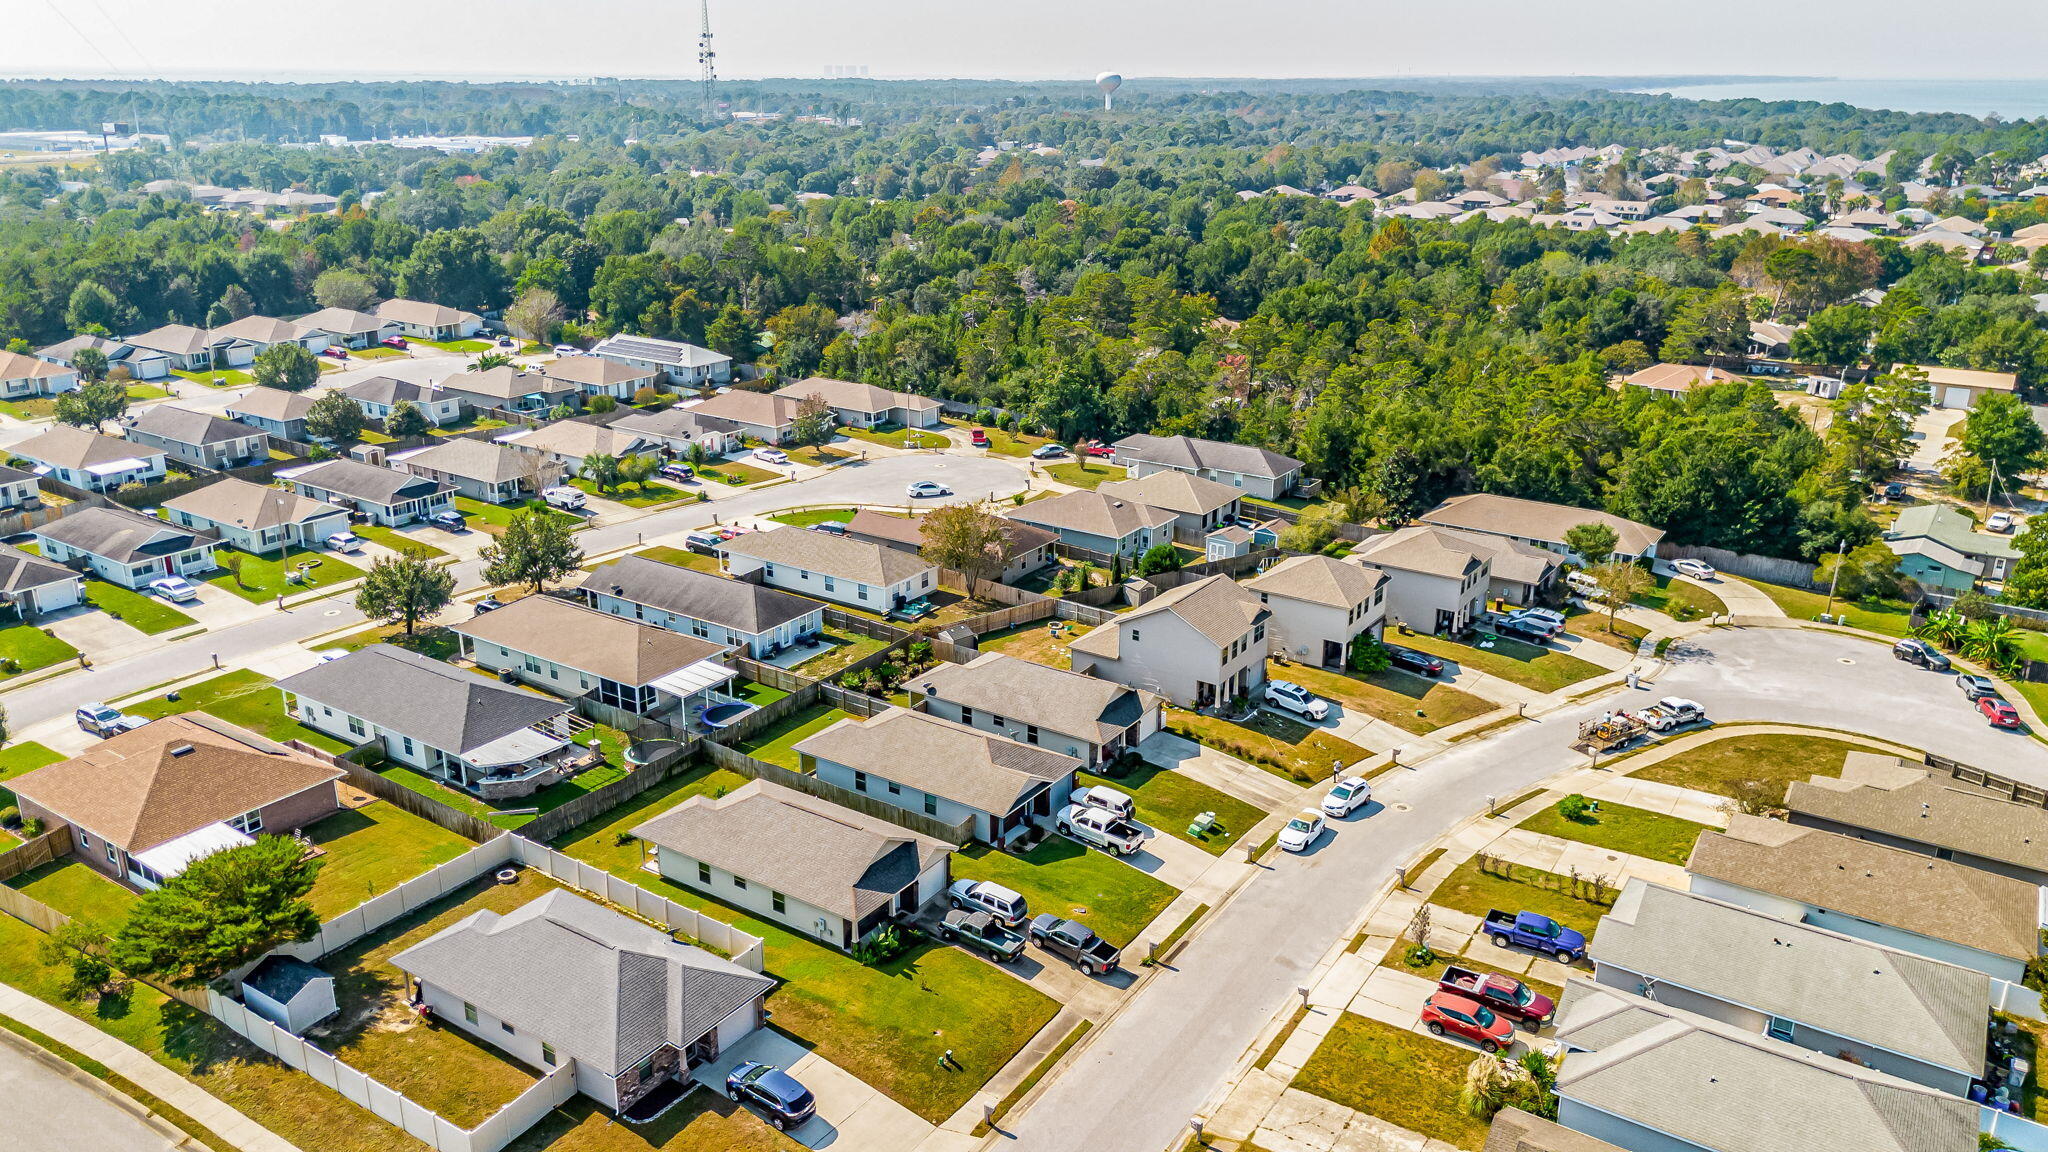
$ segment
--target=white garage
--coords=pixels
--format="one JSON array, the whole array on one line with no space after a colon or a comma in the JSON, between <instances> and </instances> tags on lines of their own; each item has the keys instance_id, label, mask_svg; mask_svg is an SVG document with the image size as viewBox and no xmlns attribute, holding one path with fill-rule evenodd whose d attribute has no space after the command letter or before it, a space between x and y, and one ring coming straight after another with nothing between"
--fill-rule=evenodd
<instances>
[{"instance_id":1,"label":"white garage","mask_svg":"<svg viewBox=\"0 0 2048 1152\"><path fill-rule=\"evenodd\" d=\"M84 581L82 576L63 566L8 546L0 545L0 604L12 605L24 619L74 606L84 600Z\"/></svg>"},{"instance_id":2,"label":"white garage","mask_svg":"<svg viewBox=\"0 0 2048 1152\"><path fill-rule=\"evenodd\" d=\"M1919 366L1918 370L1925 374L1931 402L1935 407L1951 409L1967 409L1974 406L1980 396L1993 392L2013 393L2017 386L2016 374L1933 366Z\"/></svg>"}]
</instances>

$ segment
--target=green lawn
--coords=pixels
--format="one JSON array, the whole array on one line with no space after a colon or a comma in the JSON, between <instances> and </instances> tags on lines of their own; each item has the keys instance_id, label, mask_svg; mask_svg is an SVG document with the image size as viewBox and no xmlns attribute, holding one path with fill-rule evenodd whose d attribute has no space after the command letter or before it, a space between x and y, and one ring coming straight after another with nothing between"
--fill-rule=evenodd
<instances>
[{"instance_id":1,"label":"green lawn","mask_svg":"<svg viewBox=\"0 0 2048 1152\"><path fill-rule=\"evenodd\" d=\"M1503 637L1497 639L1492 648L1486 649L1417 632L1393 637L1392 643L1417 649L1540 692L1547 693L1602 674L1605 670L1599 666L1557 650Z\"/></svg>"},{"instance_id":2,"label":"green lawn","mask_svg":"<svg viewBox=\"0 0 2048 1152\"><path fill-rule=\"evenodd\" d=\"M1326 781L1343 768L1371 757L1370 750L1335 736L1326 731L1265 710L1257 711L1244 725L1171 707L1167 709L1165 726L1183 736L1298 783L1311 784Z\"/></svg>"},{"instance_id":3,"label":"green lawn","mask_svg":"<svg viewBox=\"0 0 2048 1152\"><path fill-rule=\"evenodd\" d=\"M1489 1123L1471 1115L1459 1103L1466 1071L1479 1054L1469 1046L1437 1040L1364 1016L1342 1012L1308 1062L1302 1068L1290 1086L1374 1116L1400 1127L1468 1149L1479 1149L1486 1141Z\"/></svg>"},{"instance_id":4,"label":"green lawn","mask_svg":"<svg viewBox=\"0 0 2048 1152\"><path fill-rule=\"evenodd\" d=\"M850 714L838 708L825 705L814 705L795 713L762 730L746 740L732 745L735 750L761 760L794 770L798 769L798 757L794 749L795 744L842 719L850 719Z\"/></svg>"},{"instance_id":5,"label":"green lawn","mask_svg":"<svg viewBox=\"0 0 2048 1152\"><path fill-rule=\"evenodd\" d=\"M521 512L535 510L545 512L550 518L566 522L579 530L586 522L581 518L560 510L549 508L543 501L531 498L520 504L500 504L488 503L457 495L453 501L455 508L467 518L471 528L492 535L498 535L507 527L514 516Z\"/></svg>"},{"instance_id":6,"label":"green lawn","mask_svg":"<svg viewBox=\"0 0 2048 1152\"><path fill-rule=\"evenodd\" d=\"M328 552L317 552L294 546L284 554L258 555L234 552L241 564L239 578L224 569L206 582L248 600L259 603L273 600L280 594L288 595L346 582L364 576L364 571ZM305 566L299 583L287 582L287 573Z\"/></svg>"},{"instance_id":7,"label":"green lawn","mask_svg":"<svg viewBox=\"0 0 2048 1152\"><path fill-rule=\"evenodd\" d=\"M1577 821L1564 818L1554 804L1522 822L1521 827L1538 833L1588 844L1616 852L1678 864L1685 863L1700 832L1710 830L1708 825L1638 808L1602 801L1597 812L1586 812Z\"/></svg>"},{"instance_id":8,"label":"green lawn","mask_svg":"<svg viewBox=\"0 0 2048 1152\"><path fill-rule=\"evenodd\" d=\"M1102 784L1134 796L1136 819L1164 833L1196 844L1213 855L1220 855L1266 816L1265 811L1180 773L1143 762L1122 776L1110 778L1083 772L1076 777L1082 786ZM1218 825L1202 836L1189 836L1186 829L1201 812L1213 812Z\"/></svg>"},{"instance_id":9,"label":"green lawn","mask_svg":"<svg viewBox=\"0 0 2048 1152\"><path fill-rule=\"evenodd\" d=\"M468 840L388 803L374 802L364 807L340 811L303 828L303 835L324 852L309 903L324 921L464 853L473 846Z\"/></svg>"},{"instance_id":10,"label":"green lawn","mask_svg":"<svg viewBox=\"0 0 2048 1152\"><path fill-rule=\"evenodd\" d=\"M996 454L1014 457L1025 457L1038 447L1051 442L1050 438L1028 434L1013 434L993 425L978 425L971 422L954 418L944 418L944 423L957 428L970 429L977 427L983 428L989 442L987 451Z\"/></svg>"},{"instance_id":11,"label":"green lawn","mask_svg":"<svg viewBox=\"0 0 2048 1152\"><path fill-rule=\"evenodd\" d=\"M1904 636L1910 631L1911 617L1909 605L1901 601L1879 600L1848 602L1838 597L1833 603L1832 614L1846 616L1846 624L1891 636ZM1825 593L1792 588L1753 580L1743 580L1762 591L1793 619L1812 620L1828 609L1828 598ZM1743 579L1725 575L1723 579Z\"/></svg>"},{"instance_id":12,"label":"green lawn","mask_svg":"<svg viewBox=\"0 0 2048 1152\"><path fill-rule=\"evenodd\" d=\"M939 429L907 429L895 424L884 424L872 429L841 426L837 431L841 436L900 449L932 448L945 446L948 440Z\"/></svg>"},{"instance_id":13,"label":"green lawn","mask_svg":"<svg viewBox=\"0 0 2048 1152\"><path fill-rule=\"evenodd\" d=\"M1628 773L1633 777L1732 797L1744 781L1760 781L1769 787L1772 800L1782 802L1785 785L1817 775L1839 776L1846 754L1851 751L1874 751L1868 746L1818 735L1788 734L1740 734L1703 744Z\"/></svg>"},{"instance_id":14,"label":"green lawn","mask_svg":"<svg viewBox=\"0 0 2048 1152\"><path fill-rule=\"evenodd\" d=\"M768 704L789 696L788 692L746 679L735 679L730 694L759 707L764 707Z\"/></svg>"},{"instance_id":15,"label":"green lawn","mask_svg":"<svg viewBox=\"0 0 2048 1152\"><path fill-rule=\"evenodd\" d=\"M20 742L0 750L0 783L33 770L64 760L65 756L39 743L33 742ZM15 804L15 798L12 793L4 788L0 788L0 806Z\"/></svg>"},{"instance_id":16,"label":"green lawn","mask_svg":"<svg viewBox=\"0 0 2048 1152\"><path fill-rule=\"evenodd\" d=\"M16 624L0 628L0 679L46 667L56 663L75 659L80 654L72 645L30 624Z\"/></svg>"},{"instance_id":17,"label":"green lawn","mask_svg":"<svg viewBox=\"0 0 2048 1152\"><path fill-rule=\"evenodd\" d=\"M639 485L627 486L616 486L609 492L600 491L591 481L579 476L567 480L570 485L587 494L635 508L645 508L694 498L694 493L681 490L663 483L650 480Z\"/></svg>"},{"instance_id":18,"label":"green lawn","mask_svg":"<svg viewBox=\"0 0 2048 1152\"><path fill-rule=\"evenodd\" d=\"M448 436L467 431L488 430L507 427L507 422L499 419L487 417L473 417L450 424L439 426L429 429L429 435L438 436Z\"/></svg>"},{"instance_id":19,"label":"green lawn","mask_svg":"<svg viewBox=\"0 0 2048 1152\"><path fill-rule=\"evenodd\" d=\"M423 345L450 352L469 354L481 353L493 350L496 346L488 341L473 339L466 339L451 341L440 341L418 338L408 338L409 343L416 345Z\"/></svg>"},{"instance_id":20,"label":"green lawn","mask_svg":"<svg viewBox=\"0 0 2048 1152\"><path fill-rule=\"evenodd\" d=\"M1668 615L1678 620L1689 620L1712 615L1725 615L1729 610L1719 596L1695 583L1675 580L1667 575L1657 575L1653 589L1635 598L1634 603Z\"/></svg>"},{"instance_id":21,"label":"green lawn","mask_svg":"<svg viewBox=\"0 0 2048 1152\"><path fill-rule=\"evenodd\" d=\"M1490 712L1496 704L1439 681L1392 668L1366 676L1299 664L1280 665L1268 662L1268 679L1292 681L1323 697L1340 703L1347 711L1376 717L1411 733L1422 734Z\"/></svg>"},{"instance_id":22,"label":"green lawn","mask_svg":"<svg viewBox=\"0 0 2048 1152\"><path fill-rule=\"evenodd\" d=\"M160 694L122 707L125 714L153 719L190 711L203 712L281 742L294 738L332 753L346 752L352 745L300 724L284 711L283 695L274 688L271 680L254 671L241 668L177 690L178 699L173 701Z\"/></svg>"},{"instance_id":23,"label":"green lawn","mask_svg":"<svg viewBox=\"0 0 2048 1152\"><path fill-rule=\"evenodd\" d=\"M1482 918L1491 910L1528 911L1548 916L1564 926L1579 930L1590 939L1618 891L1611 887L1604 889L1601 901L1589 898L1596 892L1591 877L1583 877L1575 884L1568 876L1519 865L1503 865L1508 875L1500 875L1497 871L1481 872L1476 857L1460 864L1428 898L1433 903Z\"/></svg>"},{"instance_id":24,"label":"green lawn","mask_svg":"<svg viewBox=\"0 0 2048 1152\"><path fill-rule=\"evenodd\" d=\"M86 581L86 598L93 606L145 633L152 635L196 625L196 620L171 606L160 598L118 586L89 576Z\"/></svg>"},{"instance_id":25,"label":"green lawn","mask_svg":"<svg viewBox=\"0 0 2048 1152\"><path fill-rule=\"evenodd\" d=\"M404 554L408 554L422 559L436 559L448 556L446 551L390 526L377 524L357 525L353 530L356 535Z\"/></svg>"},{"instance_id":26,"label":"green lawn","mask_svg":"<svg viewBox=\"0 0 2048 1152\"><path fill-rule=\"evenodd\" d=\"M553 842L563 852L764 939L767 971L783 980L766 1001L778 1027L926 1119L937 1123L952 1114L1058 1012L1058 1004L1000 969L955 948L925 945L886 965L866 966L834 948L721 903L642 869L645 847L636 842L619 843L620 835L694 794L717 794L745 782L738 775L704 767L667 782ZM950 1047L959 1066L949 1070L938 1065L939 1056Z\"/></svg>"},{"instance_id":27,"label":"green lawn","mask_svg":"<svg viewBox=\"0 0 2048 1152\"><path fill-rule=\"evenodd\" d=\"M130 383L127 390L127 395L130 401L140 401L158 399L170 397L172 393L166 389L153 385L142 383Z\"/></svg>"},{"instance_id":28,"label":"green lawn","mask_svg":"<svg viewBox=\"0 0 2048 1152\"><path fill-rule=\"evenodd\" d=\"M782 524L806 527L823 523L848 523L854 516L856 510L851 508L825 508L786 512L772 516L772 520Z\"/></svg>"},{"instance_id":29,"label":"green lawn","mask_svg":"<svg viewBox=\"0 0 2048 1152\"><path fill-rule=\"evenodd\" d=\"M1648 634L1649 629L1617 617L1610 622L1607 612L1572 609L1567 612L1566 631L1570 634L1632 654L1638 651L1641 640Z\"/></svg>"},{"instance_id":30,"label":"green lawn","mask_svg":"<svg viewBox=\"0 0 2048 1152\"><path fill-rule=\"evenodd\" d=\"M434 626L423 626L410 637L403 635L403 625L390 624L373 627L321 644L317 651L337 650L351 652L376 644L385 643L441 660L453 659L460 651L460 638L445 628Z\"/></svg>"},{"instance_id":31,"label":"green lawn","mask_svg":"<svg viewBox=\"0 0 2048 1152\"><path fill-rule=\"evenodd\" d=\"M578 744L599 743L605 754L605 761L526 796L496 801L485 801L403 765L387 761L373 769L387 779L504 829L514 830L525 826L538 816L624 778L627 774L621 753L628 739L616 729L597 726L577 739Z\"/></svg>"},{"instance_id":32,"label":"green lawn","mask_svg":"<svg viewBox=\"0 0 2048 1152\"><path fill-rule=\"evenodd\" d=\"M695 468L698 476L738 486L779 478L777 474L741 461L727 461Z\"/></svg>"},{"instance_id":33,"label":"green lawn","mask_svg":"<svg viewBox=\"0 0 2048 1152\"><path fill-rule=\"evenodd\" d=\"M405 358L407 353L401 350L376 346L367 348L352 350L350 354L351 359L376 361L390 359Z\"/></svg>"},{"instance_id":34,"label":"green lawn","mask_svg":"<svg viewBox=\"0 0 2048 1152\"><path fill-rule=\"evenodd\" d=\"M64 858L36 867L6 882L7 886L23 893L69 916L113 928L125 922L130 908L137 898L134 893L75 858Z\"/></svg>"},{"instance_id":35,"label":"green lawn","mask_svg":"<svg viewBox=\"0 0 2048 1152\"><path fill-rule=\"evenodd\" d=\"M888 641L826 625L820 632L822 642L817 654L807 658L792 669L802 675L820 679L832 677L849 665L863 659L886 646Z\"/></svg>"},{"instance_id":36,"label":"green lawn","mask_svg":"<svg viewBox=\"0 0 2048 1152\"><path fill-rule=\"evenodd\" d=\"M1034 915L1048 912L1083 921L1099 935L1118 947L1126 946L1172 902L1178 890L1123 861L1054 834L1025 855L1006 853L978 844L953 854L952 871L956 879L991 880L1024 896Z\"/></svg>"},{"instance_id":37,"label":"green lawn","mask_svg":"<svg viewBox=\"0 0 2048 1152\"><path fill-rule=\"evenodd\" d=\"M671 546L656 545L638 550L635 555L672 565L713 573L720 572L717 556L710 556Z\"/></svg>"},{"instance_id":38,"label":"green lawn","mask_svg":"<svg viewBox=\"0 0 2048 1152\"><path fill-rule=\"evenodd\" d=\"M51 419L54 415L56 404L55 397L29 397L11 401L0 401L0 411L22 421L35 421Z\"/></svg>"},{"instance_id":39,"label":"green lawn","mask_svg":"<svg viewBox=\"0 0 2048 1152\"><path fill-rule=\"evenodd\" d=\"M221 387L235 387L255 384L255 378L247 372L240 369L229 368L200 371L173 370L172 375L208 386L214 386L218 380Z\"/></svg>"},{"instance_id":40,"label":"green lawn","mask_svg":"<svg viewBox=\"0 0 2048 1152\"><path fill-rule=\"evenodd\" d=\"M1053 479L1077 488L1092 490L1103 483L1124 480L1128 475L1127 468L1084 459L1049 465L1046 470Z\"/></svg>"}]
</instances>

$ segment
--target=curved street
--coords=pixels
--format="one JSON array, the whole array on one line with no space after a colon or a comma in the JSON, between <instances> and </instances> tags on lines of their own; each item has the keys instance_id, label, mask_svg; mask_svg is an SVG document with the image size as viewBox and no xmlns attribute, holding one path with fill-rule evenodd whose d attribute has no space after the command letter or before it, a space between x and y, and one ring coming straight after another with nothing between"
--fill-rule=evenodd
<instances>
[{"instance_id":1,"label":"curved street","mask_svg":"<svg viewBox=\"0 0 2048 1152\"><path fill-rule=\"evenodd\" d=\"M8 1124L5 1146L14 1152L169 1152L181 1146L98 1090L49 1065L9 1041L0 1041L0 1096L16 1119Z\"/></svg>"}]
</instances>

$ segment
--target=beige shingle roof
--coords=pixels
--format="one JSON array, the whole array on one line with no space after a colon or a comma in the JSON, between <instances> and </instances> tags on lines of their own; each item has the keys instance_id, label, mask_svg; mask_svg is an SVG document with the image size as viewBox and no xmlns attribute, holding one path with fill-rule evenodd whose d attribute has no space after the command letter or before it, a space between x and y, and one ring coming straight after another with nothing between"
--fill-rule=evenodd
<instances>
[{"instance_id":1,"label":"beige shingle roof","mask_svg":"<svg viewBox=\"0 0 2048 1152\"><path fill-rule=\"evenodd\" d=\"M700 415L720 418L758 427L777 428L791 424L795 419L798 402L787 397L735 389L692 406L689 411Z\"/></svg>"},{"instance_id":2,"label":"beige shingle roof","mask_svg":"<svg viewBox=\"0 0 2048 1152\"><path fill-rule=\"evenodd\" d=\"M296 341L304 335L305 330L300 324L271 317L252 314L213 329L208 334L210 340L237 339L267 345Z\"/></svg>"},{"instance_id":3,"label":"beige shingle roof","mask_svg":"<svg viewBox=\"0 0 2048 1152\"><path fill-rule=\"evenodd\" d=\"M923 694L1053 732L1079 737L1097 743L1108 743L1163 702L1156 694L1083 674L989 651L966 664L940 664L914 679L907 686Z\"/></svg>"},{"instance_id":4,"label":"beige shingle roof","mask_svg":"<svg viewBox=\"0 0 2048 1152\"><path fill-rule=\"evenodd\" d=\"M1219 574L1186 584L1088 632L1069 647L1085 653L1118 660L1123 630L1156 615L1169 614L1181 619L1220 648L1230 644L1270 613L1254 593Z\"/></svg>"},{"instance_id":5,"label":"beige shingle roof","mask_svg":"<svg viewBox=\"0 0 2048 1152\"><path fill-rule=\"evenodd\" d=\"M1637 554L1655 546L1666 534L1660 529L1599 510L1485 493L1475 493L1450 498L1419 518L1422 523L1562 544L1565 531L1585 523L1600 523L1615 529L1619 551Z\"/></svg>"},{"instance_id":6,"label":"beige shingle roof","mask_svg":"<svg viewBox=\"0 0 2048 1152\"><path fill-rule=\"evenodd\" d=\"M421 449L406 452L392 458L392 463L406 469L417 468L492 484L525 478L534 472L534 464L542 459L527 448L496 442L457 437L449 437Z\"/></svg>"},{"instance_id":7,"label":"beige shingle roof","mask_svg":"<svg viewBox=\"0 0 2048 1152\"><path fill-rule=\"evenodd\" d=\"M821 396L829 407L872 413L902 408L917 412L937 411L940 406L936 400L911 393L890 390L863 383L822 377L807 377L776 390L774 395L798 401L813 395Z\"/></svg>"},{"instance_id":8,"label":"beige shingle roof","mask_svg":"<svg viewBox=\"0 0 2048 1152\"><path fill-rule=\"evenodd\" d=\"M40 379L75 375L75 369L16 352L0 350L0 380Z\"/></svg>"},{"instance_id":9,"label":"beige shingle roof","mask_svg":"<svg viewBox=\"0 0 2048 1152\"><path fill-rule=\"evenodd\" d=\"M1367 541L1349 556L1350 562L1461 580L1484 561L1483 553L1471 544L1445 531L1429 526L1418 526L1400 529Z\"/></svg>"},{"instance_id":10,"label":"beige shingle roof","mask_svg":"<svg viewBox=\"0 0 2048 1152\"><path fill-rule=\"evenodd\" d=\"M646 453L653 447L648 440L637 434L575 420L560 420L507 438L506 442L524 448L568 458L578 459L595 454L622 456Z\"/></svg>"},{"instance_id":11,"label":"beige shingle roof","mask_svg":"<svg viewBox=\"0 0 2048 1152\"><path fill-rule=\"evenodd\" d=\"M1319 554L1289 557L1243 584L1254 592L1349 610L1369 600L1375 590L1388 579L1383 572Z\"/></svg>"},{"instance_id":12,"label":"beige shingle roof","mask_svg":"<svg viewBox=\"0 0 2048 1152\"><path fill-rule=\"evenodd\" d=\"M380 319L429 327L452 327L467 321L481 319L477 315L439 304L409 299L390 299L377 304L374 315Z\"/></svg>"},{"instance_id":13,"label":"beige shingle roof","mask_svg":"<svg viewBox=\"0 0 2048 1152\"><path fill-rule=\"evenodd\" d=\"M98 434L89 430L70 426L57 425L12 447L12 454L53 466L77 469L124 460L165 456L162 449Z\"/></svg>"},{"instance_id":14,"label":"beige shingle roof","mask_svg":"<svg viewBox=\"0 0 2048 1152\"><path fill-rule=\"evenodd\" d=\"M1129 480L1105 483L1096 490L1109 498L1127 500L1181 514L1202 515L1228 506L1243 495L1239 489L1187 473L1168 470Z\"/></svg>"},{"instance_id":15,"label":"beige shingle roof","mask_svg":"<svg viewBox=\"0 0 2048 1152\"><path fill-rule=\"evenodd\" d=\"M1789 785L1785 804L1796 815L1805 815L2034 870L2048 871L2048 809L2005 799L1990 791L1935 774L1893 757L1861 752L1847 753L1841 779L1821 776Z\"/></svg>"},{"instance_id":16,"label":"beige shingle roof","mask_svg":"<svg viewBox=\"0 0 2048 1152\"><path fill-rule=\"evenodd\" d=\"M292 392L281 389L258 386L226 405L225 411L231 416L243 415L283 422L304 419L313 404L324 392Z\"/></svg>"},{"instance_id":17,"label":"beige shingle roof","mask_svg":"<svg viewBox=\"0 0 2048 1152\"><path fill-rule=\"evenodd\" d=\"M770 530L745 534L719 546L724 552L826 575L884 587L912 579L935 566L908 552L878 544L812 531L798 526L785 526Z\"/></svg>"},{"instance_id":18,"label":"beige shingle roof","mask_svg":"<svg viewBox=\"0 0 2048 1152\"><path fill-rule=\"evenodd\" d=\"M542 372L547 377L581 385L594 387L652 379L656 374L654 369L629 365L597 356L578 355L560 358L542 366Z\"/></svg>"},{"instance_id":19,"label":"beige shingle roof","mask_svg":"<svg viewBox=\"0 0 2048 1152\"><path fill-rule=\"evenodd\" d=\"M183 512L217 523L255 530L267 529L300 522L317 517L345 513L341 508L288 490L264 486L234 477L228 477L167 501L163 507L171 511Z\"/></svg>"},{"instance_id":20,"label":"beige shingle roof","mask_svg":"<svg viewBox=\"0 0 2048 1152\"><path fill-rule=\"evenodd\" d=\"M1515 1108L1506 1108L1495 1114L1482 1152L1624 1152L1616 1146Z\"/></svg>"},{"instance_id":21,"label":"beige shingle roof","mask_svg":"<svg viewBox=\"0 0 2048 1152\"><path fill-rule=\"evenodd\" d=\"M1064 779L1081 766L1079 760L992 735L928 715L892 707L867 721L845 719L795 744L796 751L938 795L1000 817L1010 810L1047 783Z\"/></svg>"},{"instance_id":22,"label":"beige shingle roof","mask_svg":"<svg viewBox=\"0 0 2048 1152\"><path fill-rule=\"evenodd\" d=\"M450 627L459 635L533 656L626 685L644 685L667 674L728 652L728 646L620 617L553 596L529 594L494 611Z\"/></svg>"},{"instance_id":23,"label":"beige shingle roof","mask_svg":"<svg viewBox=\"0 0 2048 1152\"><path fill-rule=\"evenodd\" d=\"M1142 529L1165 527L1173 522L1174 514L1170 511L1129 500L1116 499L1097 491L1077 491L1033 501L1006 514L1009 519L1055 531L1072 531L1113 539L1120 539Z\"/></svg>"}]
</instances>

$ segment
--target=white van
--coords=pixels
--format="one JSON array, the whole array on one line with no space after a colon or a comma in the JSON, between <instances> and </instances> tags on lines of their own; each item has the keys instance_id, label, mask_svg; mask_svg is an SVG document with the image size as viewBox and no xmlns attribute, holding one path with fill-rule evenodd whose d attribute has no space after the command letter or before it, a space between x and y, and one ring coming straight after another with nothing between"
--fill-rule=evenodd
<instances>
[{"instance_id":1,"label":"white van","mask_svg":"<svg viewBox=\"0 0 2048 1152\"><path fill-rule=\"evenodd\" d=\"M1574 571L1566 575L1566 584L1577 594L1589 597L1596 597L1602 594L1602 587L1598 582L1584 572Z\"/></svg>"},{"instance_id":2,"label":"white van","mask_svg":"<svg viewBox=\"0 0 2048 1152\"><path fill-rule=\"evenodd\" d=\"M1100 809L1126 820L1133 819L1134 801L1132 797L1120 791L1100 785L1075 788L1069 795L1069 804Z\"/></svg>"}]
</instances>

